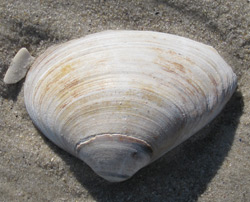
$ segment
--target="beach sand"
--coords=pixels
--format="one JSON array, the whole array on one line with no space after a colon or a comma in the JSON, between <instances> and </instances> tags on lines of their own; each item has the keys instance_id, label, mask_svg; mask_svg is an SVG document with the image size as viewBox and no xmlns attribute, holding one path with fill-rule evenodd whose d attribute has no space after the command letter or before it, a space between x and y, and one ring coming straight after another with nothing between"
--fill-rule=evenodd
<instances>
[{"instance_id":1,"label":"beach sand","mask_svg":"<svg viewBox=\"0 0 250 202\"><path fill-rule=\"evenodd\" d=\"M42 0L38 1L26 0L0 0L0 7L0 175L0 201L170 201L222 201L233 202L250 200L250 72L249 68L250 60L250 2L246 0L229 0L225 1L201 0L126 0L97 0L74 1L62 0ZM100 31L110 29L120 29L151 30L180 35L211 45L216 49L233 69L238 77L238 87L232 98L219 116L211 123L193 137L155 162L139 171L133 178L122 183L109 183L99 177L84 163L60 149L44 137L34 126L25 109L23 94L23 80L17 84L8 86L3 83L3 77L14 55L21 47L25 47L36 57L52 45Z\"/></svg>"}]
</instances>

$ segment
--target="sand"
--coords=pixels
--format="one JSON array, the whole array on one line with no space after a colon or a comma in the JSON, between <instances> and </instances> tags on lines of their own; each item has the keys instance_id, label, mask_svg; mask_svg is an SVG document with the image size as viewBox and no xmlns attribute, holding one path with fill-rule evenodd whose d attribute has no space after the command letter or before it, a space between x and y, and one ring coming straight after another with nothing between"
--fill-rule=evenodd
<instances>
[{"instance_id":1,"label":"sand","mask_svg":"<svg viewBox=\"0 0 250 202\"><path fill-rule=\"evenodd\" d=\"M167 1L147 0L98 0L73 1L63 0L42 0L38 1L26 0L0 0L0 7L0 174L0 201L225 201L230 202L250 200L250 74L249 66L250 62L250 4L248 0L231 0L223 1L203 0L171 0ZM21 47L25 47L36 57L47 48L52 45L107 29L124 29L151 30L175 34L193 39L214 46L238 75L238 86L237 90L221 114L211 123L196 135L152 164L138 172L135 176L126 182L115 184L109 183L95 175L87 165L58 148L36 130L25 109L23 94L23 80L17 84L8 86L3 83L3 77L14 55Z\"/></svg>"}]
</instances>

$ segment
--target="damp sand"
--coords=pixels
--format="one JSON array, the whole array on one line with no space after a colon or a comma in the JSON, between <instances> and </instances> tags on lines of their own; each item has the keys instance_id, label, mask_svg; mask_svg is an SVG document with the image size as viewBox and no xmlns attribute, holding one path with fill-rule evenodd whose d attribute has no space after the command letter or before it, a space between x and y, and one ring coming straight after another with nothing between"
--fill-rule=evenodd
<instances>
[{"instance_id":1,"label":"damp sand","mask_svg":"<svg viewBox=\"0 0 250 202\"><path fill-rule=\"evenodd\" d=\"M249 201L250 197L250 74L249 66L250 62L250 3L246 0L211 1L187 0L164 1L150 0L105 0L87 0L83 1L53 0L36 1L28 0L1 0L0 5L0 129L0 201L169 201ZM22 47L26 47L35 58L48 47L65 41L108 29L122 29L151 30L175 34L193 39L210 45L216 48L238 76L238 88L234 95L220 115L211 123L193 137L152 164L144 168L128 181L116 184L109 183L94 174L88 166L79 160L58 148L36 130L25 109L23 94L23 80L17 84L8 86L3 83L3 77L14 55Z\"/></svg>"}]
</instances>

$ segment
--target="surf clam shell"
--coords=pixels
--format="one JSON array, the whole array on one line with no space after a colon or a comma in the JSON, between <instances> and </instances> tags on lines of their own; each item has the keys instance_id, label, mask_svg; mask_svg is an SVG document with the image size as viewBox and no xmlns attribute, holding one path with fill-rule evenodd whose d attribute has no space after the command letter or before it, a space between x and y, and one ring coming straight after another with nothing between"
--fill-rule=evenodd
<instances>
[{"instance_id":1,"label":"surf clam shell","mask_svg":"<svg viewBox=\"0 0 250 202\"><path fill-rule=\"evenodd\" d=\"M42 132L46 136L58 146L84 161L100 176L111 182L123 181L129 178L142 168L155 160L188 138L207 124L220 112L233 93L236 87L236 76L232 70L213 48L198 42L178 36L162 33L147 31L104 31L51 47L35 60L27 75L24 90L25 104L28 112L34 123Z\"/></svg>"}]
</instances>

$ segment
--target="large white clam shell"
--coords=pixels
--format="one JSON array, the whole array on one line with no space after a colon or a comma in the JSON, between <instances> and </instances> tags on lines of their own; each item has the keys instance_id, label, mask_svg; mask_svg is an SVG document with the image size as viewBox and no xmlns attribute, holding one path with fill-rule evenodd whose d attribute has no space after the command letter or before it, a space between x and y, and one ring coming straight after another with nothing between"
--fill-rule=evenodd
<instances>
[{"instance_id":1,"label":"large white clam shell","mask_svg":"<svg viewBox=\"0 0 250 202\"><path fill-rule=\"evenodd\" d=\"M86 162L97 174L110 181L122 181L128 179L136 172L188 138L214 118L222 109L236 88L236 76L232 70L212 47L178 36L148 31L106 31L71 41L50 48L37 58L28 73L25 84L25 103L29 114L36 126L51 140L60 147Z\"/></svg>"}]
</instances>

